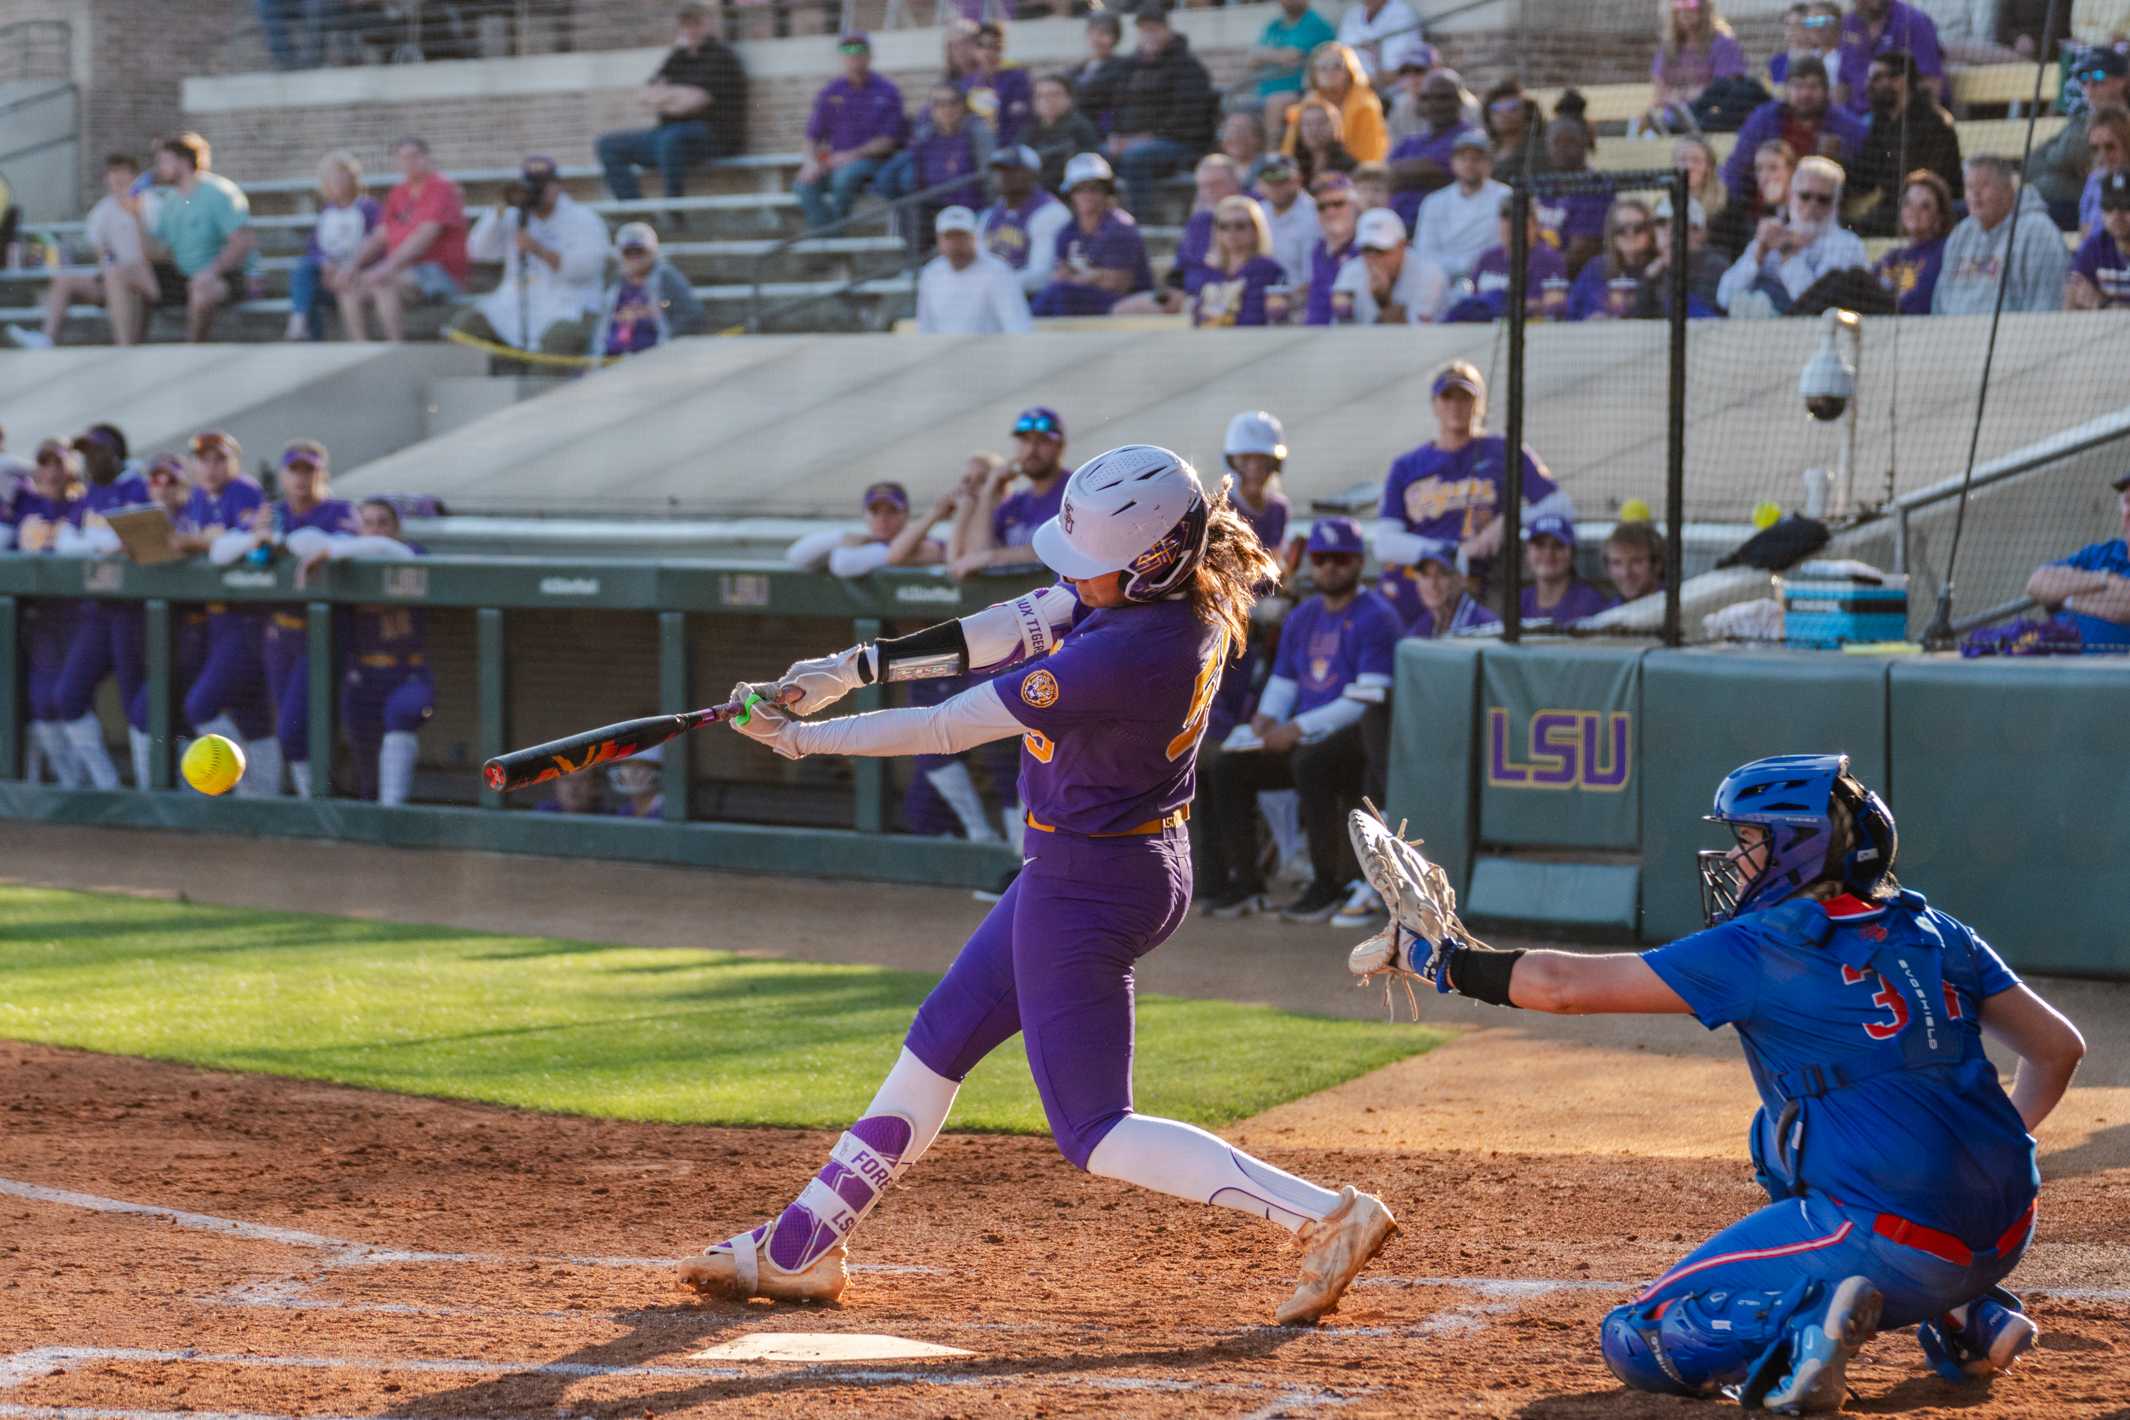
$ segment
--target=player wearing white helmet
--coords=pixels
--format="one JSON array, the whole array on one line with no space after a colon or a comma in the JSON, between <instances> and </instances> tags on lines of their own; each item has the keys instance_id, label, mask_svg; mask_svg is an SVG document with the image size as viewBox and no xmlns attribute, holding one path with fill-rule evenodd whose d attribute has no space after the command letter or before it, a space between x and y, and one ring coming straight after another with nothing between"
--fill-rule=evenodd
<instances>
[{"instance_id":1,"label":"player wearing white helmet","mask_svg":"<svg viewBox=\"0 0 2130 1420\"><path fill-rule=\"evenodd\" d=\"M1027 829L1025 866L919 1010L899 1058L864 1115L840 1138L823 1170L774 1221L738 1235L683 1265L682 1280L699 1291L783 1299L834 1299L845 1289L847 1236L934 1140L969 1069L1019 1033L1056 1139L1069 1161L1096 1174L1255 1214L1298 1232L1306 1251L1299 1288L1276 1312L1280 1322L1313 1320L1331 1308L1396 1227L1381 1201L1348 1188L1335 1193L1277 1169L1188 1124L1132 1112L1133 977L1136 961L1169 937L1187 912L1192 876L1184 831L1198 751L1221 668L1244 640L1256 589L1273 578L1273 563L1222 494L1208 500L1192 467L1167 449L1131 444L1096 457L1070 476L1058 514L1039 529L1032 546L1064 583L907 637L796 664L777 687L737 687L808 714L862 684L1012 667L933 707L886 710L809 724L761 703L740 730L784 755L954 752L1018 736Z\"/></svg>"},{"instance_id":2,"label":"player wearing white helmet","mask_svg":"<svg viewBox=\"0 0 2130 1420\"><path fill-rule=\"evenodd\" d=\"M1226 463L1237 479L1233 498L1238 512L1248 521L1266 547L1277 556L1288 525L1291 506L1274 484L1289 453L1282 422L1265 410L1252 410L1237 414L1228 424L1223 450Z\"/></svg>"}]
</instances>

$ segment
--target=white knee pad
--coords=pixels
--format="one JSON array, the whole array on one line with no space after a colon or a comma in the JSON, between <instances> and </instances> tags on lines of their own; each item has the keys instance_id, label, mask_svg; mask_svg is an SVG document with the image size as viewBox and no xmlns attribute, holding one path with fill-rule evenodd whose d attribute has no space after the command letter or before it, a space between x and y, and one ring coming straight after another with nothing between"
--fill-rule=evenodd
<instances>
[{"instance_id":1,"label":"white knee pad","mask_svg":"<svg viewBox=\"0 0 2130 1420\"><path fill-rule=\"evenodd\" d=\"M312 797L312 784L311 767L308 761L295 761L286 766L297 797L307 799Z\"/></svg>"},{"instance_id":2,"label":"white knee pad","mask_svg":"<svg viewBox=\"0 0 2130 1420\"><path fill-rule=\"evenodd\" d=\"M119 788L119 774L104 742L102 722L93 711L63 725L64 735L82 774L93 787L103 791Z\"/></svg>"},{"instance_id":3,"label":"white knee pad","mask_svg":"<svg viewBox=\"0 0 2130 1420\"><path fill-rule=\"evenodd\" d=\"M247 771L237 785L236 792L239 797L252 798L280 797L283 793L282 780L284 760L281 746L275 737L271 734L245 744Z\"/></svg>"}]
</instances>

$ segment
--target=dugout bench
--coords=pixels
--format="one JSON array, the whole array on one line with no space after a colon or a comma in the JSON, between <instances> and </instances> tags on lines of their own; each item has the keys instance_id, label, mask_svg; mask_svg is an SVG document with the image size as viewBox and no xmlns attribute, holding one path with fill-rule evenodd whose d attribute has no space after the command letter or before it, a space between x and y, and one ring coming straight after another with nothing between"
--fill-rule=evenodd
<instances>
[{"instance_id":1,"label":"dugout bench","mask_svg":"<svg viewBox=\"0 0 2130 1420\"><path fill-rule=\"evenodd\" d=\"M797 657L821 654L896 627L908 629L967 613L1032 585L1032 578L996 577L960 584L930 573L887 572L851 581L796 571L781 563L715 560L559 562L540 558L436 557L404 562L339 561L299 591L286 558L266 567L188 563L146 567L118 560L0 555L0 819L346 839L403 846L511 851L844 878L989 887L1018 861L1006 846L888 833L892 765L880 759L787 762L715 729L664 746L662 820L504 810L503 797L478 785L485 757L605 723L721 701L734 681L772 679ZM309 762L332 764L336 746L335 607L354 603L424 610L439 712L425 729L417 798L458 797L391 808L337 796L321 773L314 798L207 798L174 782L174 623L187 609L214 603L302 609L309 625ZM24 782L26 709L20 671L28 606L83 598L140 602L145 612L152 790L67 790ZM114 747L125 737L109 680L98 703ZM874 708L882 692L872 687L851 696L852 709ZM511 797L520 810L545 794L542 788Z\"/></svg>"}]
</instances>

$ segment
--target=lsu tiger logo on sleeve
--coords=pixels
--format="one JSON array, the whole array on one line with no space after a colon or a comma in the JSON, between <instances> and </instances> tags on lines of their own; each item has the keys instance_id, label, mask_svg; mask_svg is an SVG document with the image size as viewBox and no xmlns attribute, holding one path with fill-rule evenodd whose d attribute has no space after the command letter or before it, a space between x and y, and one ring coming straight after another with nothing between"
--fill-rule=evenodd
<instances>
[{"instance_id":1,"label":"lsu tiger logo on sleeve","mask_svg":"<svg viewBox=\"0 0 2130 1420\"><path fill-rule=\"evenodd\" d=\"M1056 704L1060 697L1060 688L1053 674L1048 669L1040 669L1025 677L1021 682L1020 693L1025 703L1037 709L1047 709Z\"/></svg>"}]
</instances>

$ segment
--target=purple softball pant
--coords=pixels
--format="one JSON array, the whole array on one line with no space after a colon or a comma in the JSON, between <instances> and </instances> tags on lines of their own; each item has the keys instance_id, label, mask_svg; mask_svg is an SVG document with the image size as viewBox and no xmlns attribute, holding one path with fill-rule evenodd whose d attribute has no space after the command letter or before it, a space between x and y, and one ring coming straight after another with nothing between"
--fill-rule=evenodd
<instances>
[{"instance_id":1,"label":"purple softball pant","mask_svg":"<svg viewBox=\"0 0 2130 1420\"><path fill-rule=\"evenodd\" d=\"M1132 1108L1135 962L1170 937L1188 911L1192 884L1188 837L1179 827L1148 836L1089 839L1061 832L1028 832L1023 868L919 1009L905 1044L934 1073L958 1082L993 1049L1019 1032L1053 1133L1065 1158L1083 1170L1097 1144Z\"/></svg>"},{"instance_id":2,"label":"purple softball pant","mask_svg":"<svg viewBox=\"0 0 2130 1420\"><path fill-rule=\"evenodd\" d=\"M386 732L416 732L434 713L436 688L426 668L418 666L372 667L358 666L345 676L340 702L343 727L353 750L361 798L377 798L377 764L379 747Z\"/></svg>"},{"instance_id":3,"label":"purple softball pant","mask_svg":"<svg viewBox=\"0 0 2130 1420\"><path fill-rule=\"evenodd\" d=\"M30 719L34 721L60 721L58 692L75 629L78 603L39 600L28 605L24 619L24 668Z\"/></svg>"},{"instance_id":4,"label":"purple softball pant","mask_svg":"<svg viewBox=\"0 0 2130 1420\"><path fill-rule=\"evenodd\" d=\"M274 711L274 730L287 763L306 763L309 759L308 716L309 672L307 626L286 626L282 617L301 622L301 615L273 614L268 617L262 639L262 657Z\"/></svg>"},{"instance_id":5,"label":"purple softball pant","mask_svg":"<svg viewBox=\"0 0 2130 1420\"><path fill-rule=\"evenodd\" d=\"M196 728L227 712L246 741L264 738L273 726L266 696L259 644L260 631L256 614L233 611L210 612L204 660L184 699L183 712L186 723Z\"/></svg>"},{"instance_id":6,"label":"purple softball pant","mask_svg":"<svg viewBox=\"0 0 2130 1420\"><path fill-rule=\"evenodd\" d=\"M140 690L145 673L144 612L138 605L85 601L76 607L75 627L57 688L57 719L71 722L92 711L96 689L106 677L115 673L122 705L129 705Z\"/></svg>"}]
</instances>

